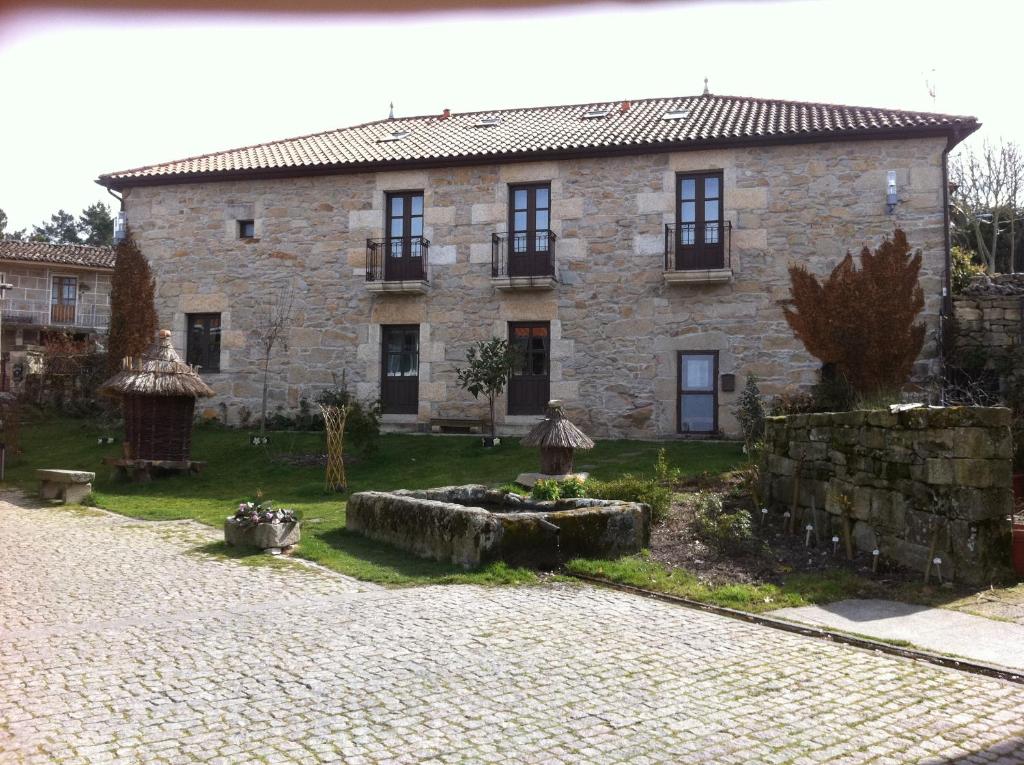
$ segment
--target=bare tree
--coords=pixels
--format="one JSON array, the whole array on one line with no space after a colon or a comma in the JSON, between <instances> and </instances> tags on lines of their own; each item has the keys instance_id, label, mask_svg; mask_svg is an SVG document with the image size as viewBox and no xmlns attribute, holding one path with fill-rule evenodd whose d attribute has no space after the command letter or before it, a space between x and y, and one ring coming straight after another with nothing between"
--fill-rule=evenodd
<instances>
[{"instance_id":1,"label":"bare tree","mask_svg":"<svg viewBox=\"0 0 1024 765\"><path fill-rule=\"evenodd\" d=\"M269 369L275 348L287 349L287 330L290 325L292 317L294 297L293 285L289 284L285 291L272 298L268 305L258 305L251 333L260 352L260 359L263 369L262 399L259 436L261 443L265 443L269 382Z\"/></svg>"},{"instance_id":2,"label":"bare tree","mask_svg":"<svg viewBox=\"0 0 1024 765\"><path fill-rule=\"evenodd\" d=\"M979 256L991 274L998 271L997 255L1000 236L1008 230L1010 234L1010 269L1013 270L1015 246L1013 240L1018 199L1024 177L1024 157L1016 143L1000 141L996 146L986 140L979 151L964 152L955 157L950 166L950 179L956 186L953 197L953 203L962 219L973 233L973 240Z\"/></svg>"}]
</instances>

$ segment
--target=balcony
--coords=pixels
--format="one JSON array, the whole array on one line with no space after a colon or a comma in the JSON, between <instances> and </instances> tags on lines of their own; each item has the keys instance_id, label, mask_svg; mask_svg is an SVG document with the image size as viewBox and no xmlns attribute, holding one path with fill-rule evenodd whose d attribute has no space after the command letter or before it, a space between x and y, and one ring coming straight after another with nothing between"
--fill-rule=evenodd
<instances>
[{"instance_id":1,"label":"balcony","mask_svg":"<svg viewBox=\"0 0 1024 765\"><path fill-rule=\"evenodd\" d=\"M500 290L550 290L556 288L555 259L556 235L549 230L540 230L533 232L512 234L492 233L492 268L491 283L494 288Z\"/></svg>"},{"instance_id":2,"label":"balcony","mask_svg":"<svg viewBox=\"0 0 1024 765\"><path fill-rule=\"evenodd\" d=\"M9 298L2 302L2 320L5 325L16 325L36 327L50 327L97 331L106 331L109 327L110 316L108 306L61 304L52 305L45 301L13 300Z\"/></svg>"},{"instance_id":3,"label":"balcony","mask_svg":"<svg viewBox=\"0 0 1024 765\"><path fill-rule=\"evenodd\" d=\"M366 285L368 290L375 292L403 294L425 294L428 288L427 273L427 261L430 242L422 237L404 237L400 238L368 239L366 251Z\"/></svg>"},{"instance_id":4,"label":"balcony","mask_svg":"<svg viewBox=\"0 0 1024 765\"><path fill-rule=\"evenodd\" d=\"M676 284L697 285L703 284L726 283L733 279L731 264L731 222L725 221L720 223L699 224L705 229L699 232L696 224L666 224L665 229L665 282L670 285Z\"/></svg>"}]
</instances>

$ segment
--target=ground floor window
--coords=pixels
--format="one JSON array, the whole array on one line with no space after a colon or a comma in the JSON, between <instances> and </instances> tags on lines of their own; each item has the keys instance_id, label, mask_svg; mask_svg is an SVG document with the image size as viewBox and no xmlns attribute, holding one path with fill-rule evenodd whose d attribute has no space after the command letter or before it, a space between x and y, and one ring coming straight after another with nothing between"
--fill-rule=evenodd
<instances>
[{"instance_id":1,"label":"ground floor window","mask_svg":"<svg viewBox=\"0 0 1024 765\"><path fill-rule=\"evenodd\" d=\"M417 414L419 398L418 389L419 357L419 325L384 325L381 329L382 346L381 395L381 412L389 414Z\"/></svg>"},{"instance_id":2,"label":"ground floor window","mask_svg":"<svg viewBox=\"0 0 1024 765\"><path fill-rule=\"evenodd\" d=\"M717 415L717 399L718 353L713 351L703 352L687 352L679 352L678 359L678 432L683 433L714 433L718 430Z\"/></svg>"},{"instance_id":3,"label":"ground floor window","mask_svg":"<svg viewBox=\"0 0 1024 765\"><path fill-rule=\"evenodd\" d=\"M528 415L544 413L550 396L550 322L509 322L509 342L517 350L517 363L509 380L508 393L508 414L513 415Z\"/></svg>"},{"instance_id":4,"label":"ground floor window","mask_svg":"<svg viewBox=\"0 0 1024 765\"><path fill-rule=\"evenodd\" d=\"M221 318L221 313L205 313L203 314L187 314L187 321L186 358L187 363L200 368L200 372L220 372Z\"/></svg>"}]
</instances>

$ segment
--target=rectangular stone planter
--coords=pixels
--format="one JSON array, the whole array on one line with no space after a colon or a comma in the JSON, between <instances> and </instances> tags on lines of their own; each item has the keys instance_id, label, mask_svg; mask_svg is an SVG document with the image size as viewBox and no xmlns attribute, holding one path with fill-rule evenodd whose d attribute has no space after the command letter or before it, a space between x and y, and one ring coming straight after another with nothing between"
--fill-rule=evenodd
<instances>
[{"instance_id":1,"label":"rectangular stone planter","mask_svg":"<svg viewBox=\"0 0 1024 765\"><path fill-rule=\"evenodd\" d=\"M253 524L231 518L225 520L224 531L225 541L228 545L253 547L258 549L285 548L297 544L300 538L300 523L267 523Z\"/></svg>"}]
</instances>

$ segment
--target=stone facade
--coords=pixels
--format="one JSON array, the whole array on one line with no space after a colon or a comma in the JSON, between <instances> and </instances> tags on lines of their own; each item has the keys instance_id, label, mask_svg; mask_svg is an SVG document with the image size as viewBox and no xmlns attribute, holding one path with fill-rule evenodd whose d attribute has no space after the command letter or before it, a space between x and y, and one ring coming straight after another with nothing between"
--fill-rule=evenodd
<instances>
[{"instance_id":1,"label":"stone facade","mask_svg":"<svg viewBox=\"0 0 1024 765\"><path fill-rule=\"evenodd\" d=\"M942 575L976 583L984 582L1006 570L1010 556L1010 516L1012 512L1010 411L1004 408L920 408L894 414L884 411L859 411L768 418L763 481L766 503L780 511L796 511L802 525L829 522L822 537L845 534L843 517L848 516L853 540L863 552L879 548L883 557L923 572L932 556L941 558Z\"/></svg>"},{"instance_id":2,"label":"stone facade","mask_svg":"<svg viewBox=\"0 0 1024 765\"><path fill-rule=\"evenodd\" d=\"M287 347L277 354L271 368L271 406L292 409L344 375L362 398L380 395L381 325L420 325L419 413L385 417L391 427L424 428L432 417L481 416L487 407L456 387L455 373L472 341L508 335L508 321L550 321L550 397L564 400L567 414L587 432L600 437L662 438L677 434L678 352L717 351L719 375L736 375L736 392L749 372L757 374L767 395L813 384L818 366L787 327L777 301L788 297L788 265L800 262L825 275L848 250L876 244L898 224L924 253L925 320L933 327L939 315L944 272L943 137L898 140L830 142L293 178L132 187L124 192L128 221L155 274L160 323L173 328L176 345L184 352L187 313L218 312L222 319L221 372L205 375L230 417L236 421L243 407L258 413L262 377L251 333L258 311L291 287L296 298ZM724 218L732 223L732 278L723 283L667 285L664 274L665 224L674 223L677 172L722 170ZM507 231L509 183L550 182L551 228L556 235L556 289L543 291L496 290L491 283L491 233ZM386 191L423 190L425 237L430 240L427 290L422 296L373 293L365 286L366 239L383 236ZM718 389L718 421L721 432L736 434L735 394ZM504 399L498 405L500 432L523 432L537 417L509 415ZM893 216L886 213L885 182L889 170L896 171L901 198ZM253 218L256 238L238 240L236 220ZM936 356L930 343L922 360Z\"/></svg>"}]
</instances>

